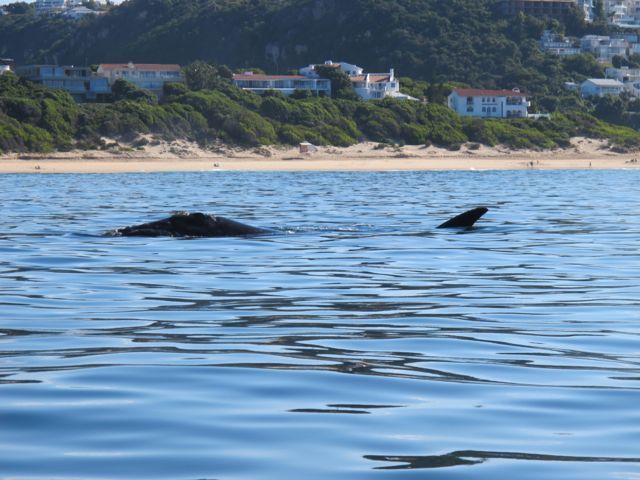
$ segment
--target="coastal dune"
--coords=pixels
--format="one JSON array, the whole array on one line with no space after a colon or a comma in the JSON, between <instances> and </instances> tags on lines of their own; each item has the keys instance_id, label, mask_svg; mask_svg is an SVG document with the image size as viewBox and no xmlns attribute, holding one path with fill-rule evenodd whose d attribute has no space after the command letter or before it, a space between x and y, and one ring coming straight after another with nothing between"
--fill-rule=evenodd
<instances>
[{"instance_id":1,"label":"coastal dune","mask_svg":"<svg viewBox=\"0 0 640 480\"><path fill-rule=\"evenodd\" d=\"M185 142L161 143L136 149L125 146L107 151L77 151L48 154L17 154L0 156L0 173L102 173L200 171L218 170L227 171L412 171L443 170L602 169L638 168L640 164L633 154L614 153L606 147L606 142L576 137L568 149L543 151L513 150L505 148L474 145L464 145L460 150L452 151L431 146L387 146L369 142L345 148L319 147L313 154L301 154L298 148L264 147L251 150L220 147L214 151L201 149L196 145Z\"/></svg>"}]
</instances>

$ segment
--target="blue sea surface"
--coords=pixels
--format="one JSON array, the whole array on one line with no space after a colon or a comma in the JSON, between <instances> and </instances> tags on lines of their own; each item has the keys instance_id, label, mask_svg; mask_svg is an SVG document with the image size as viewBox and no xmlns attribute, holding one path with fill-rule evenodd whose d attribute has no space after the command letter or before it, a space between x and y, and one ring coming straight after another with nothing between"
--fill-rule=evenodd
<instances>
[{"instance_id":1,"label":"blue sea surface","mask_svg":"<svg viewBox=\"0 0 640 480\"><path fill-rule=\"evenodd\" d=\"M640 480L640 170L614 171L411 172L369 173L243 173L223 172L99 175L2 175L0 183L0 478L24 480L165 479L188 480L551 479ZM275 230L273 234L248 238L179 239L103 237L112 228L159 219L177 210L204 211ZM433 229L447 218L478 205L486 205L491 211L469 232Z\"/></svg>"}]
</instances>

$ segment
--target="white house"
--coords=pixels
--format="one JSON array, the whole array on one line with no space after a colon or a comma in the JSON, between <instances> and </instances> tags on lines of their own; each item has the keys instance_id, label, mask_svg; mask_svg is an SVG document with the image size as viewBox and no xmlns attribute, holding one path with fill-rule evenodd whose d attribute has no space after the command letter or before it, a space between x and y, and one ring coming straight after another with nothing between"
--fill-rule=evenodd
<instances>
[{"instance_id":1,"label":"white house","mask_svg":"<svg viewBox=\"0 0 640 480\"><path fill-rule=\"evenodd\" d=\"M623 67L619 68L608 68L604 71L607 78L616 80L620 82L624 85L624 89L633 96L640 97L640 69L632 69L628 67Z\"/></svg>"},{"instance_id":2,"label":"white house","mask_svg":"<svg viewBox=\"0 0 640 480\"><path fill-rule=\"evenodd\" d=\"M11 71L11 69L9 65L4 65L0 64L0 75L4 75L3 74Z\"/></svg>"},{"instance_id":3,"label":"white house","mask_svg":"<svg viewBox=\"0 0 640 480\"><path fill-rule=\"evenodd\" d=\"M620 95L624 89L624 84L618 80L612 79L598 79L593 78L583 81L580 88L582 97L587 97L596 96L601 97L607 95Z\"/></svg>"},{"instance_id":4,"label":"white house","mask_svg":"<svg viewBox=\"0 0 640 480\"><path fill-rule=\"evenodd\" d=\"M448 98L448 106L462 116L467 116L489 118L526 118L528 115L528 108L531 104L527 100L526 95L517 89L509 90L489 90L465 88L459 88L452 91Z\"/></svg>"},{"instance_id":5,"label":"white house","mask_svg":"<svg viewBox=\"0 0 640 480\"><path fill-rule=\"evenodd\" d=\"M144 89L149 90L159 96L162 95L163 88L165 83L174 82L183 82L184 80L180 65L174 64L136 64L131 62L122 64L100 64L97 71L97 75L107 78L111 86L117 79L123 79L133 83L138 87Z\"/></svg>"},{"instance_id":6,"label":"white house","mask_svg":"<svg viewBox=\"0 0 640 480\"><path fill-rule=\"evenodd\" d=\"M83 6L77 6L79 7L74 7L66 9L62 14L65 17L70 18L76 20L89 16L93 16L102 14L102 12L96 11Z\"/></svg>"},{"instance_id":7,"label":"white house","mask_svg":"<svg viewBox=\"0 0 640 480\"><path fill-rule=\"evenodd\" d=\"M624 38L614 38L607 36L591 35L587 35L582 38L580 43L582 51L592 53L602 62L608 62L615 56L620 56L624 57L627 55L628 41Z\"/></svg>"},{"instance_id":8,"label":"white house","mask_svg":"<svg viewBox=\"0 0 640 480\"><path fill-rule=\"evenodd\" d=\"M567 56L579 54L581 52L580 47L576 44L577 40L565 37L562 35L556 34L549 30L545 30L541 38L540 43L541 48L546 51L561 56Z\"/></svg>"},{"instance_id":9,"label":"white house","mask_svg":"<svg viewBox=\"0 0 640 480\"><path fill-rule=\"evenodd\" d=\"M246 72L242 74L234 74L233 79L233 83L240 88L259 94L263 94L268 91L272 90L277 91L287 96L291 95L297 90L306 90L317 96L331 96L331 83L329 79L315 78L310 78L300 75L272 75L256 74L252 72Z\"/></svg>"},{"instance_id":10,"label":"white house","mask_svg":"<svg viewBox=\"0 0 640 480\"><path fill-rule=\"evenodd\" d=\"M16 74L32 82L37 83L52 89L66 90L77 102L92 101L102 101L110 95L111 90L106 79L93 73L89 67L46 65L21 65L15 68Z\"/></svg>"},{"instance_id":11,"label":"white house","mask_svg":"<svg viewBox=\"0 0 640 480\"><path fill-rule=\"evenodd\" d=\"M41 14L47 14L58 13L62 11L65 7L65 0L36 0L35 5L36 13L40 15Z\"/></svg>"},{"instance_id":12,"label":"white house","mask_svg":"<svg viewBox=\"0 0 640 480\"><path fill-rule=\"evenodd\" d=\"M350 79L354 90L363 100L371 100L382 99L386 97L411 100L418 100L408 95L400 93L400 85L393 69L388 73L365 73L363 68L356 65L345 62L334 62L329 60L320 65L312 64L299 70L300 74L309 78L318 78L317 67L322 66L339 69L346 74Z\"/></svg>"},{"instance_id":13,"label":"white house","mask_svg":"<svg viewBox=\"0 0 640 480\"><path fill-rule=\"evenodd\" d=\"M356 65L345 62L334 62L331 60L326 60L322 66L330 67L335 68L339 68L343 72L349 76L360 75L364 74L364 69ZM311 78L318 78L319 76L316 71L317 64L311 64L306 67L299 69L300 75Z\"/></svg>"},{"instance_id":14,"label":"white house","mask_svg":"<svg viewBox=\"0 0 640 480\"><path fill-rule=\"evenodd\" d=\"M417 99L408 95L401 93L399 80L395 76L394 69L391 69L389 73L367 73L360 75L349 76L354 90L363 100L372 100L381 99L388 97L399 99L410 100L416 101Z\"/></svg>"}]
</instances>

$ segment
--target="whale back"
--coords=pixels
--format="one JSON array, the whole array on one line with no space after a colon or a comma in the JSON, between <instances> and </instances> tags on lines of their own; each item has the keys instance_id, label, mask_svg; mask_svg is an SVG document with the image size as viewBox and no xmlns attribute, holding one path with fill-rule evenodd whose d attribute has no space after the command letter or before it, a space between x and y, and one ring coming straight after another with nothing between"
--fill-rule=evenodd
<instances>
[{"instance_id":1,"label":"whale back","mask_svg":"<svg viewBox=\"0 0 640 480\"><path fill-rule=\"evenodd\" d=\"M160 236L179 237L221 237L254 235L268 233L266 230L248 225L223 217L199 213L180 212L161 220L122 228L109 232L114 236L133 236L156 237Z\"/></svg>"},{"instance_id":2,"label":"whale back","mask_svg":"<svg viewBox=\"0 0 640 480\"><path fill-rule=\"evenodd\" d=\"M488 212L488 208L484 207L478 207L471 210L465 212L452 218L438 226L437 228L471 228L484 214Z\"/></svg>"}]
</instances>

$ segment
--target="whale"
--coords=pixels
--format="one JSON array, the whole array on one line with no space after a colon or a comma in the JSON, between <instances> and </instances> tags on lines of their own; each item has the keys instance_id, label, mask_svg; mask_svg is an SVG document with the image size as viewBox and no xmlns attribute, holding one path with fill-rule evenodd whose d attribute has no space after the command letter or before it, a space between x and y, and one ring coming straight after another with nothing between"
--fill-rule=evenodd
<instances>
[{"instance_id":1,"label":"whale","mask_svg":"<svg viewBox=\"0 0 640 480\"><path fill-rule=\"evenodd\" d=\"M177 212L166 218L146 223L120 228L107 232L108 236L169 237L232 237L249 236L272 233L271 230L255 227L220 216L211 215L198 212L193 213L187 212Z\"/></svg>"},{"instance_id":2,"label":"whale","mask_svg":"<svg viewBox=\"0 0 640 480\"><path fill-rule=\"evenodd\" d=\"M224 217L197 212L193 213L187 212L177 212L166 218L159 220L115 229L105 233L109 236L127 237L241 237L261 235L274 233L273 230L252 226ZM485 207L477 207L452 218L441 224L437 228L471 229L478 220L489 210Z\"/></svg>"},{"instance_id":3,"label":"whale","mask_svg":"<svg viewBox=\"0 0 640 480\"><path fill-rule=\"evenodd\" d=\"M488 212L488 208L484 207L477 207L467 211L454 217L439 225L437 228L441 229L448 228L457 228L468 229L472 227L482 216Z\"/></svg>"}]
</instances>

